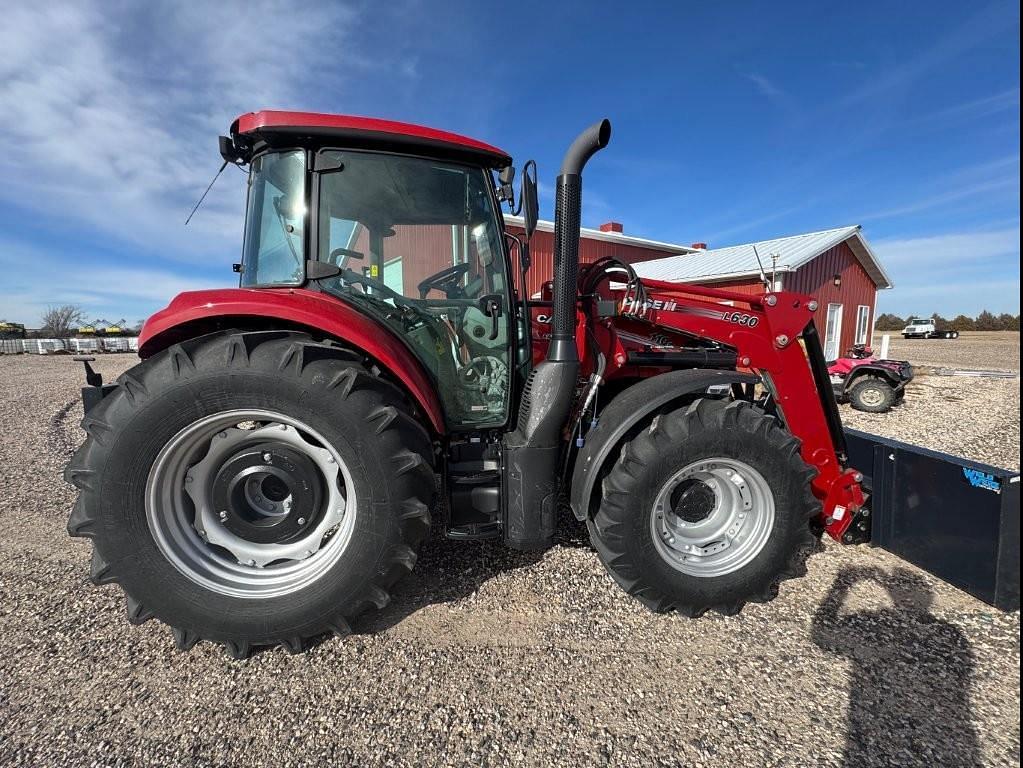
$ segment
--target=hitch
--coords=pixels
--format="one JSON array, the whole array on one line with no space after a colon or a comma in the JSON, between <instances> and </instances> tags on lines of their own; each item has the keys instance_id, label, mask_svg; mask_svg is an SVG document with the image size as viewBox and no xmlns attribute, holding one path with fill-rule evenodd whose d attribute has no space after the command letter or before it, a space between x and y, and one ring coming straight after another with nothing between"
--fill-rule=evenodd
<instances>
[{"instance_id":1,"label":"hitch","mask_svg":"<svg viewBox=\"0 0 1023 768\"><path fill-rule=\"evenodd\" d=\"M86 386L81 388L84 413L88 414L101 400L116 388L117 384L103 384L102 374L94 370L90 364L96 360L95 356L74 356L74 361L83 363L85 370Z\"/></svg>"}]
</instances>

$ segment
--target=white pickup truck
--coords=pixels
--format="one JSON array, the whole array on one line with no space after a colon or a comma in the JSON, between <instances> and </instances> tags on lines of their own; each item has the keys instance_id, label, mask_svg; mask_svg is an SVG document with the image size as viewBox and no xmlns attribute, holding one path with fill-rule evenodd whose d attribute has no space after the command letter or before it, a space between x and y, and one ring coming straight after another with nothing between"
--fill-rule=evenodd
<instances>
[{"instance_id":1,"label":"white pickup truck","mask_svg":"<svg viewBox=\"0 0 1023 768\"><path fill-rule=\"evenodd\" d=\"M903 329L902 334L905 339L915 338L946 339L951 339L958 338L960 332L949 329L938 329L933 318L926 319L916 318L910 318L905 328Z\"/></svg>"}]
</instances>

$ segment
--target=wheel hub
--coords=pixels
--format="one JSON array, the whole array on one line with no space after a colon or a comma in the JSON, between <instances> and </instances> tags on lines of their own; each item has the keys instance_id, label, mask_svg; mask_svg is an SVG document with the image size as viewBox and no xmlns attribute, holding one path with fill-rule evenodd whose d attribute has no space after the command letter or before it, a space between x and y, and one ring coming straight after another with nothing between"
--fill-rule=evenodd
<instances>
[{"instance_id":1,"label":"wheel hub","mask_svg":"<svg viewBox=\"0 0 1023 768\"><path fill-rule=\"evenodd\" d=\"M256 543L284 543L297 537L316 524L321 516L322 485L314 461L284 444L277 442L251 445L230 456L222 465L212 482L212 503L224 527L241 538Z\"/></svg>"},{"instance_id":2,"label":"wheel hub","mask_svg":"<svg viewBox=\"0 0 1023 768\"><path fill-rule=\"evenodd\" d=\"M774 524L774 496L762 475L750 465L735 459L721 457L695 462L676 472L662 487L655 498L650 517L653 542L660 556L673 568L689 575L704 577L721 576L739 569L756 557L768 540Z\"/></svg>"},{"instance_id":3,"label":"wheel hub","mask_svg":"<svg viewBox=\"0 0 1023 768\"><path fill-rule=\"evenodd\" d=\"M879 406L883 401L883 396L880 390L876 387L865 387L861 394L861 399L866 405L873 406Z\"/></svg>"},{"instance_id":4,"label":"wheel hub","mask_svg":"<svg viewBox=\"0 0 1023 768\"><path fill-rule=\"evenodd\" d=\"M191 423L168 441L152 465L146 488L147 523L161 553L187 578L218 593L245 598L268 598L295 592L326 573L342 555L353 535L357 510L352 477L340 454L318 433L301 422L274 411L241 409L209 415Z\"/></svg>"},{"instance_id":5,"label":"wheel hub","mask_svg":"<svg viewBox=\"0 0 1023 768\"><path fill-rule=\"evenodd\" d=\"M688 479L681 482L670 495L670 504L674 515L687 523L697 523L707 518L712 513L716 503L715 491L702 480Z\"/></svg>"}]
</instances>

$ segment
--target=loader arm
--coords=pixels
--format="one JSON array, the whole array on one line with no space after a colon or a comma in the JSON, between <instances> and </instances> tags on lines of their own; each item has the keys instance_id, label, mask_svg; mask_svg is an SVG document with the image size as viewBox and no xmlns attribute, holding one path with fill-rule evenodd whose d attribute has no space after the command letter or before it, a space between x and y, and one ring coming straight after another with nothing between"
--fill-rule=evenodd
<instances>
[{"instance_id":1,"label":"loader arm","mask_svg":"<svg viewBox=\"0 0 1023 768\"><path fill-rule=\"evenodd\" d=\"M822 503L821 523L829 535L842 542L857 540L849 529L858 513L862 513L866 499L860 484L863 474L847 465L844 434L825 366L823 354L813 318L818 303L810 296L784 291L753 296L701 286L645 279L641 280L647 295L642 305L628 298L621 303L621 313L663 328L697 336L732 347L736 351L737 367L758 373L769 390L788 430L801 441L801 457L818 472L812 482L813 493Z\"/></svg>"}]
</instances>

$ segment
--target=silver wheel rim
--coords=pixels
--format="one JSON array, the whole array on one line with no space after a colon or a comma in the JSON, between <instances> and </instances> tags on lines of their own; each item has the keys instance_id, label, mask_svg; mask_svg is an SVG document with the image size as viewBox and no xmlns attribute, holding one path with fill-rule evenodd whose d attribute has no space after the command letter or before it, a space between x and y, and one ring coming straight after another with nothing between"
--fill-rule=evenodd
<instances>
[{"instance_id":1,"label":"silver wheel rim","mask_svg":"<svg viewBox=\"0 0 1023 768\"><path fill-rule=\"evenodd\" d=\"M773 493L762 475L746 463L730 458L711 458L689 464L677 472L663 485L654 502L650 518L651 533L657 553L673 568L685 574L698 577L717 577L737 571L757 557L769 539L774 526L775 506Z\"/></svg>"},{"instance_id":2,"label":"silver wheel rim","mask_svg":"<svg viewBox=\"0 0 1023 768\"><path fill-rule=\"evenodd\" d=\"M177 570L199 586L224 595L245 598L271 598L299 591L323 576L341 558L351 539L357 515L356 497L351 473L339 453L319 433L298 420L270 410L248 409L223 412L199 419L177 433L161 450L148 475L145 500L148 527L160 551ZM286 542L259 543L240 537L224 526L225 510L213 509L213 486L216 473L241 452L272 441L302 458L319 476L321 484L317 516L308 518L308 528ZM256 511L271 520L291 514L290 495L273 503L260 497L246 477L240 490Z\"/></svg>"},{"instance_id":3,"label":"silver wheel rim","mask_svg":"<svg viewBox=\"0 0 1023 768\"><path fill-rule=\"evenodd\" d=\"M861 402L865 405L871 407L876 407L881 405L884 401L884 396L879 388L872 386L864 387L860 394Z\"/></svg>"}]
</instances>

